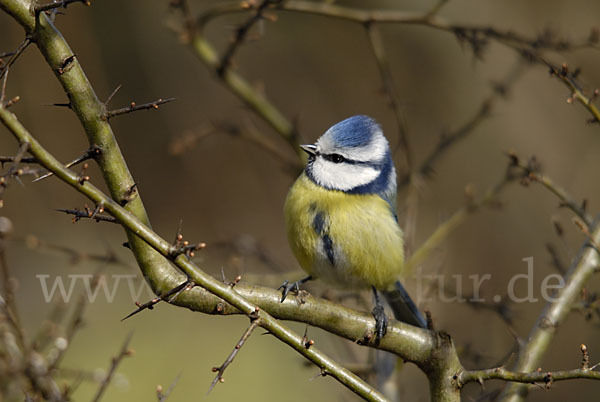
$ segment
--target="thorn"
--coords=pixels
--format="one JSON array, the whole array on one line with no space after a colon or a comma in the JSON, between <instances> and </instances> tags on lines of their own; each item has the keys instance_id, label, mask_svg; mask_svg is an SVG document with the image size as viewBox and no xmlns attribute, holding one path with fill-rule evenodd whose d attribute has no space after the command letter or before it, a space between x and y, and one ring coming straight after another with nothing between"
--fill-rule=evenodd
<instances>
[{"instance_id":1,"label":"thorn","mask_svg":"<svg viewBox=\"0 0 600 402\"><path fill-rule=\"evenodd\" d=\"M122 86L122 84L119 84L113 91L109 96L106 101L105 100L104 106L107 106L112 99L121 88Z\"/></svg>"},{"instance_id":2,"label":"thorn","mask_svg":"<svg viewBox=\"0 0 600 402\"><path fill-rule=\"evenodd\" d=\"M70 70L73 66L73 62L75 59L76 55L74 54L70 56L69 56L62 62L60 67L57 69L58 75L62 75Z\"/></svg>"}]
</instances>

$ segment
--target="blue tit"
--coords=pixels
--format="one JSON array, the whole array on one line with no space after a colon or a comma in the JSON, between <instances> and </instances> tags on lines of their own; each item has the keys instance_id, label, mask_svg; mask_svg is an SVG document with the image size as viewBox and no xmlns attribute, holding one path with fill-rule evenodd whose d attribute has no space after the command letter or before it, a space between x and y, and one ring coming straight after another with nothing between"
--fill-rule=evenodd
<instances>
[{"instance_id":1,"label":"blue tit","mask_svg":"<svg viewBox=\"0 0 600 402\"><path fill-rule=\"evenodd\" d=\"M294 283L283 282L282 302L290 290L298 290L300 285L310 279L320 278L336 286L356 289L372 287L375 297L376 342L386 334L387 319L377 291L382 293L392 308L396 319L424 328L428 327L425 320L397 278L403 274L404 259L403 234L397 220L396 209L397 184L395 170L388 143L379 125L372 119L366 116L353 116L332 126L314 144L300 146L308 155L308 161L305 169L289 190L284 209L287 236L294 255L309 276Z\"/></svg>"}]
</instances>

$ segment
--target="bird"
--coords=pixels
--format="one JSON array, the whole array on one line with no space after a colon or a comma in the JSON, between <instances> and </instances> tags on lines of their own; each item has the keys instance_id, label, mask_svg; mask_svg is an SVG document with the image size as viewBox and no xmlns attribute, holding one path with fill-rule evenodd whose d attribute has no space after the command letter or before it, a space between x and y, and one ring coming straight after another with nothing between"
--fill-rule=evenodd
<instances>
[{"instance_id":1,"label":"bird","mask_svg":"<svg viewBox=\"0 0 600 402\"><path fill-rule=\"evenodd\" d=\"M388 321L379 293L383 295L392 309L396 319L420 328L427 328L427 322L399 280L404 268L404 256L403 233L399 225L396 211L397 195L396 173L389 145L379 124L373 119L362 114L348 118L332 126L313 144L299 146L309 155L306 166L289 190L284 206L286 232L292 252L308 276L294 282L285 281L280 288L283 302L290 291L299 291L301 285L312 279L320 279L336 287L356 289L372 288L376 305L371 313L375 319L375 339L377 343L386 334Z\"/></svg>"}]
</instances>

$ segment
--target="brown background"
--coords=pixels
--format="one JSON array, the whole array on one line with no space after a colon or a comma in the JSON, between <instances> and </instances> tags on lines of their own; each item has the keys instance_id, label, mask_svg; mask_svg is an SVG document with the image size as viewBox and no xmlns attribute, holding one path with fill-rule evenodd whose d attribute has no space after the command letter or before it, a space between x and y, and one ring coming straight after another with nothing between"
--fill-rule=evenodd
<instances>
[{"instance_id":1,"label":"brown background","mask_svg":"<svg viewBox=\"0 0 600 402\"><path fill-rule=\"evenodd\" d=\"M210 136L178 156L169 155L169 145L187 132L201 132L210 121L243 124L249 120L280 147L281 153L293 159L291 150L217 81L167 26L167 1L95 1L90 9L74 3L56 22L82 64L99 97L106 98L118 84L124 85L112 101L113 108L172 96L178 100L155 111L139 112L110 121L140 190L155 230L170 240L182 218L185 238L208 243L201 266L218 276L222 267L229 278L244 273L244 280L276 286L282 279L301 276L284 237L282 205L292 179L271 156L247 142L222 134ZM503 152L512 148L524 157L535 154L548 174L578 199L587 198L591 212L598 210L600 127L585 123L590 116L582 106L566 104L569 91L540 66L532 66L523 73L506 100L501 100L488 120L441 159L434 179L422 187L415 243L420 244L436 226L464 204L464 188L469 183L480 193L500 179L507 162ZM297 120L302 138L311 143L332 124L353 114L369 114L380 122L393 145L397 142L394 118L381 91L380 78L363 29L356 24L309 15L279 13L277 22L266 22L259 27L260 39L242 45L234 66L253 83L261 87L286 116ZM202 400L213 377L210 368L222 362L246 326L245 318L214 318L163 305L123 323L118 320L134 307L127 288L121 286L113 304L101 297L88 308L85 327L76 337L63 365L91 370L106 369L128 332L135 329L132 345L137 355L123 363L105 400L153 400L157 383L166 386L181 372L181 378L170 401ZM38 275L90 274L103 267L106 274L137 274L134 261L121 244L125 238L121 229L110 224L75 223L52 209L80 207L87 201L54 178L32 185L26 177L23 186L13 183L5 194L5 206L0 213L13 221L15 240L8 251L10 265L20 282L18 302L28 333L33 334L52 307L43 301ZM381 28L417 162L435 146L441 132L458 128L470 118L490 91L490 82L503 79L518 59L515 52L493 42L480 62L450 34L423 27L386 25ZM552 240L566 262L575 256L584 238L571 223L571 213L557 208L557 200L541 187L512 185L501 195L505 208L473 214L424 266L424 271L464 275L464 293L471 291L467 275L491 273L493 279L482 286L482 296L504 295L511 276L525 271L524 257L535 257L534 296L538 297L542 278L554 272L544 245ZM351 400L355 397L330 378L309 379L319 372L305 366L298 355L269 336L254 336L209 398L214 401L245 400ZM13 109L29 130L61 160L68 161L87 148L86 137L72 112L47 106L67 99L36 48L31 46L10 72L8 93L23 98ZM442 15L453 22L482 24L535 36L548 27L566 38L586 38L600 11L598 1L454 1L443 8ZM484 356L473 368L486 368L496 363L511 349L514 339L504 323L492 314L473 310L464 303L428 303L440 328L448 330L461 348L469 346ZM587 343L594 363L600 359L598 320L587 322L575 312L559 331L542 366L546 370L579 366L579 344ZM86 261L73 263L63 255L28 249L19 239L29 234L88 253L114 251L131 266L104 266ZM600 84L600 54L590 49L548 56L553 62L582 67L581 81L589 91ZM533 389L531 400L597 400L598 383L575 381L553 385L551 392ZM344 363L360 362L365 351L311 328L316 344ZM248 255L236 255L216 245L243 237L259 244L277 263L278 273ZM426 378L409 364L400 375L400 394L407 400L428 400ZM541 302L515 304L515 333L525 337L543 306ZM23 30L6 15L0 12L0 52L16 48L23 38ZM246 18L236 16L218 19L209 26L209 37L223 50L235 25ZM14 154L17 146L6 130L0 130L0 154ZM84 382L75 393L75 400L88 400L97 385ZM566 231L564 238L556 238L551 219L560 220ZM401 2L402 10L425 10L419 1ZM91 169L92 182L102 184L98 171ZM525 295L525 282L517 282L517 295ZM369 2L382 8L394 6L395 2ZM195 2L195 11L207 8L210 2ZM468 395L476 396L480 389L470 385ZM310 288L319 295L323 286ZM84 290L79 282L74 294ZM589 285L597 289L597 277ZM292 325L302 333L303 325Z\"/></svg>"}]
</instances>

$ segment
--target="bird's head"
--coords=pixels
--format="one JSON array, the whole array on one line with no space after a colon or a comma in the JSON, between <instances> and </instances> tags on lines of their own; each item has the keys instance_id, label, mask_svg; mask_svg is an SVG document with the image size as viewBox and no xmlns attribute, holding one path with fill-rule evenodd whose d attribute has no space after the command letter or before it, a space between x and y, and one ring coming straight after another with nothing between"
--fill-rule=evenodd
<instances>
[{"instance_id":1,"label":"bird's head","mask_svg":"<svg viewBox=\"0 0 600 402\"><path fill-rule=\"evenodd\" d=\"M343 191L347 193L379 193L387 199L395 194L396 182L396 175L390 153L388 142L376 121L369 117L360 115L351 117L336 124L327 130L314 144L301 146L303 150L309 154L309 158L306 170L308 177L317 184L327 189Z\"/></svg>"}]
</instances>

